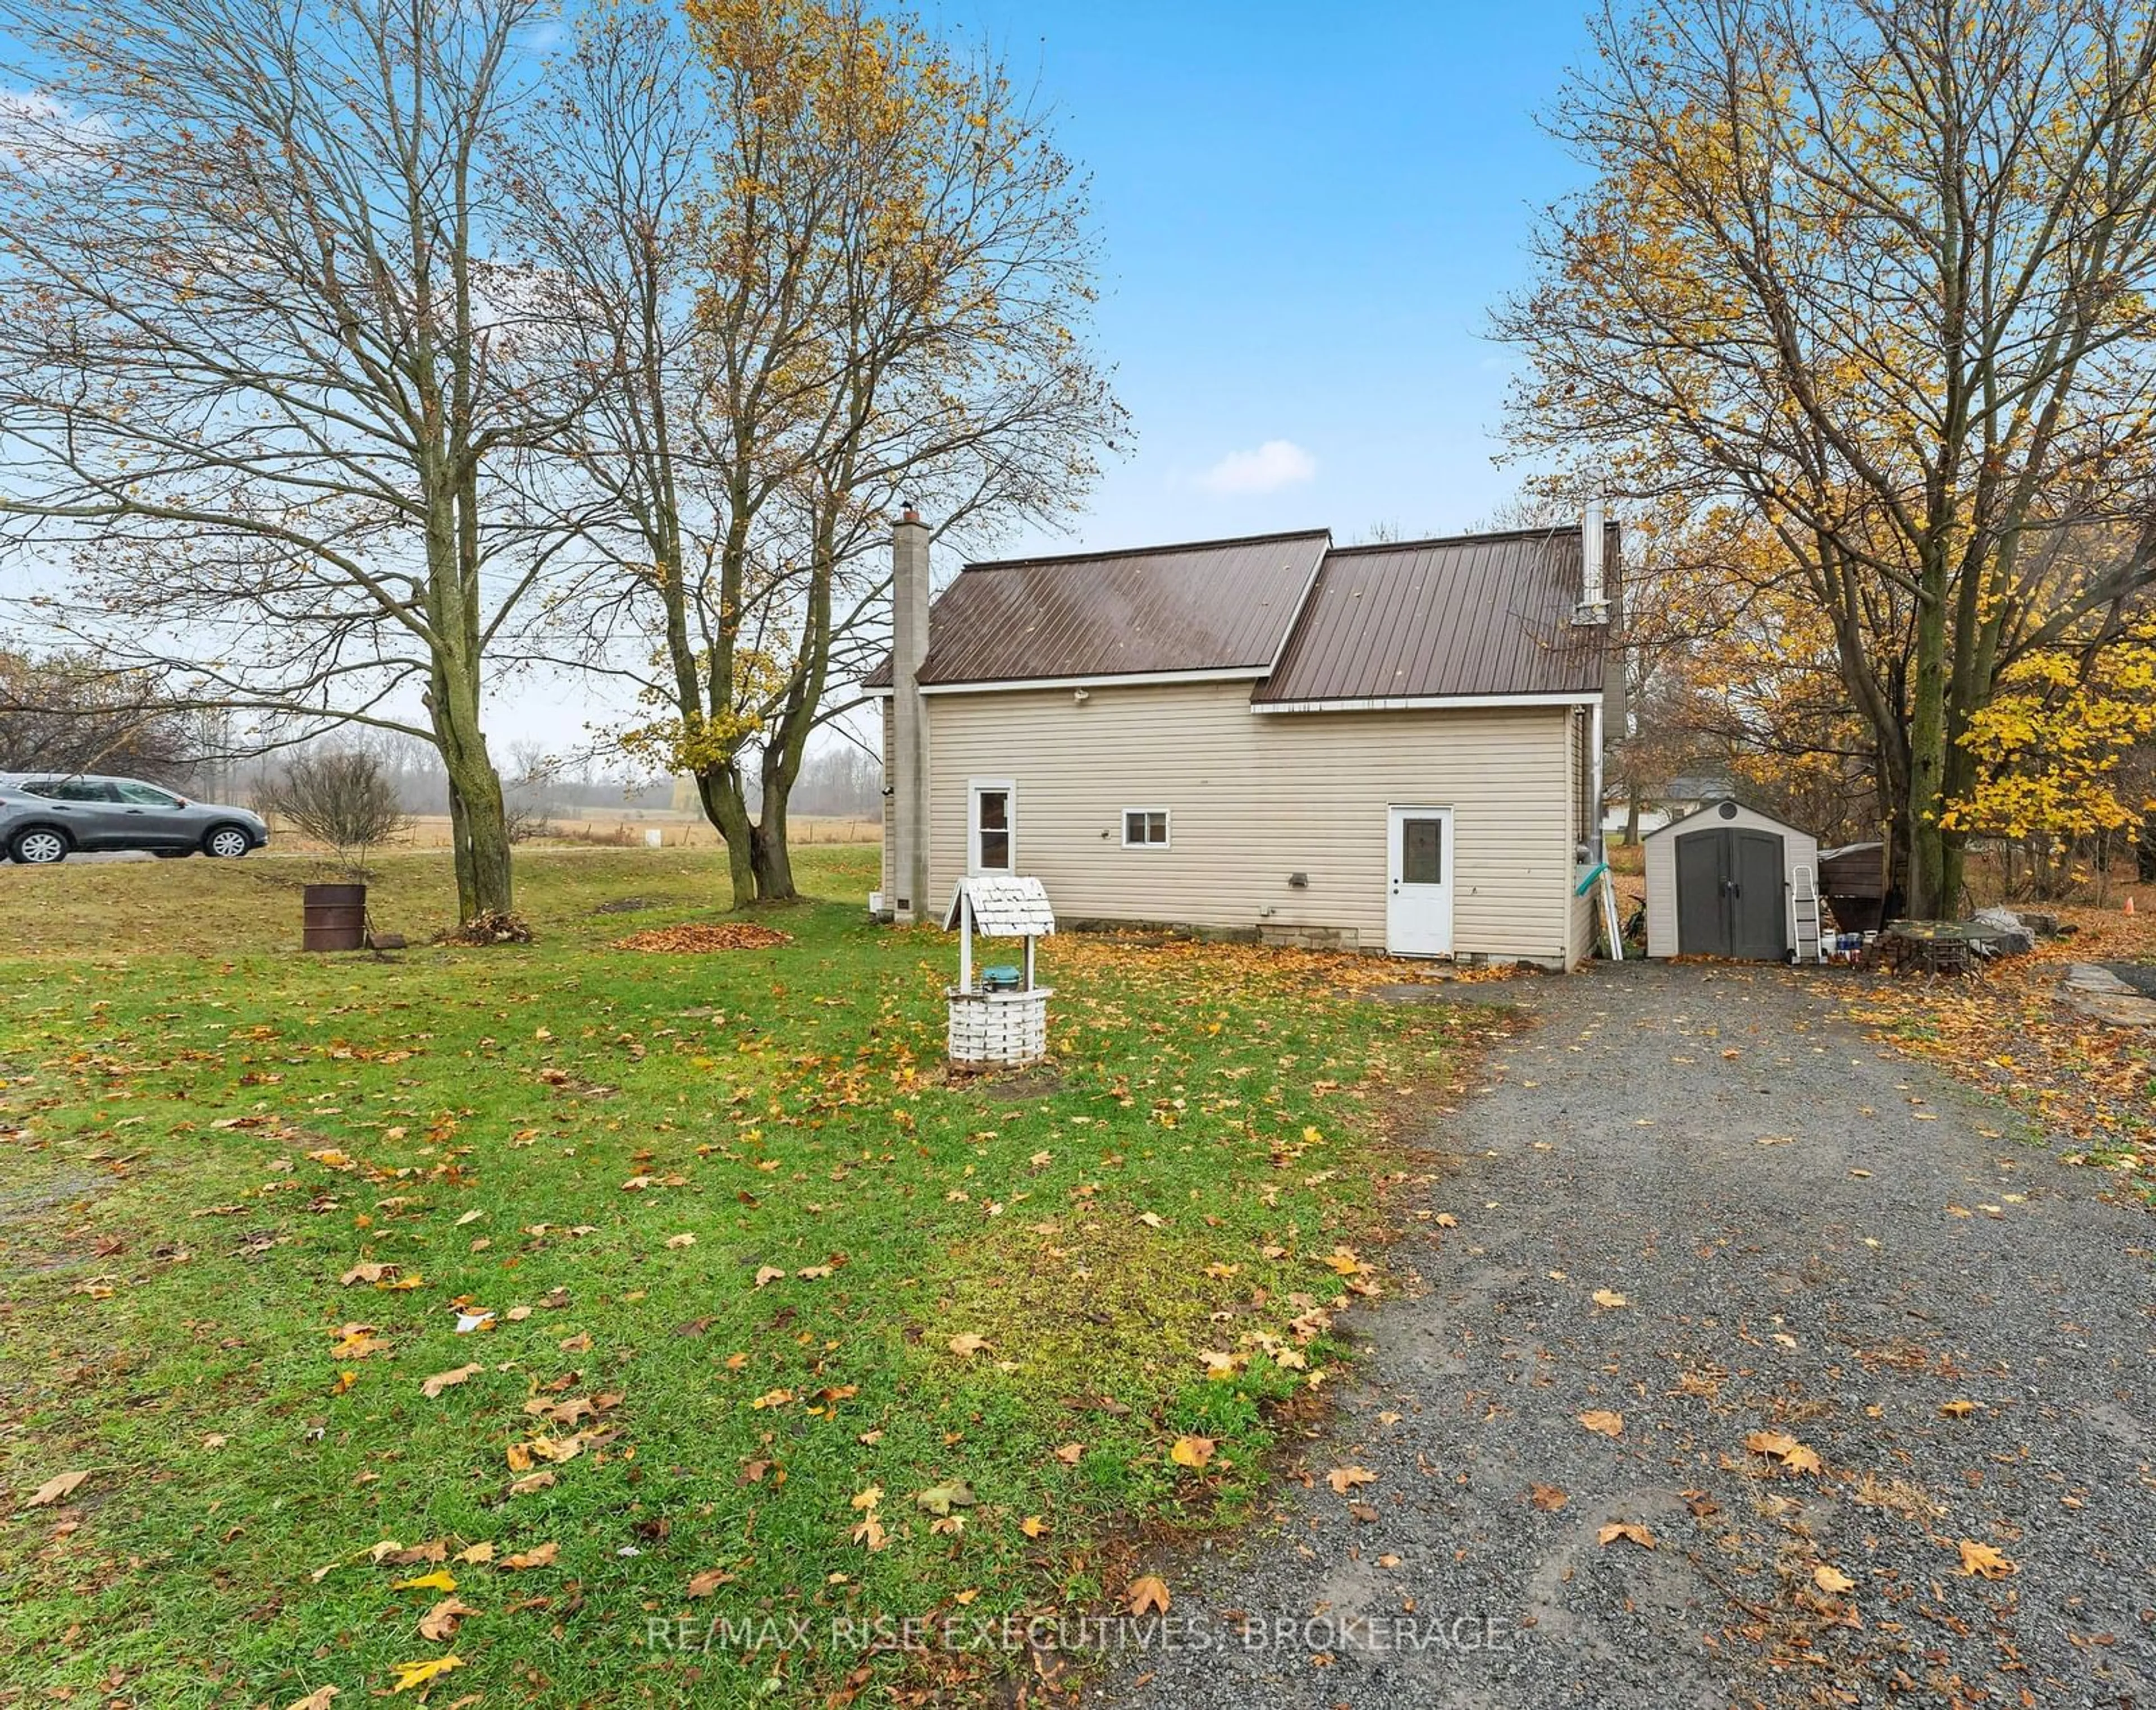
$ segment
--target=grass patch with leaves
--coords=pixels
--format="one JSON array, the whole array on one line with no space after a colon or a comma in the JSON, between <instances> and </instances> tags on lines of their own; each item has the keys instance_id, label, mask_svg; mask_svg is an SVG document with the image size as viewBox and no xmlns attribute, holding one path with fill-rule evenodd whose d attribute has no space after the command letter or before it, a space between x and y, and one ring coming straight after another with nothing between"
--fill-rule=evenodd
<instances>
[{"instance_id":1,"label":"grass patch with leaves","mask_svg":"<svg viewBox=\"0 0 2156 1710\"><path fill-rule=\"evenodd\" d=\"M1502 1021L1481 1009L1353 1003L1344 992L1403 977L1397 963L1217 947L1055 940L1052 1073L953 1080L940 1060L947 939L873 928L844 904L757 911L789 942L680 955L621 949L627 896L639 931L711 923L721 863L708 852L526 855L519 901L540 942L495 950L421 947L391 961L295 954L296 906L272 863L120 865L0 872L1 1385L0 1559L12 1687L169 1706L292 1702L333 1686L351 1702L398 1687L490 1702L793 1701L919 1666L830 1640L829 1621L1055 1610L1116 1591L1123 1542L1142 1528L1239 1514L1261 1486L1272 1403L1321 1384L1342 1355L1332 1312L1382 1284L1368 1258L1385 1188L1414 1164L1386 1130L1453 1081L1462 1049ZM380 863L377 915L416 937L450 906L446 862L414 855ZM681 1653L649 1642L674 1620L759 1622L770 1644ZM846 896L872 882L873 850L805 853L806 882Z\"/></svg>"},{"instance_id":2,"label":"grass patch with leaves","mask_svg":"<svg viewBox=\"0 0 2156 1710\"><path fill-rule=\"evenodd\" d=\"M1956 979L1872 975L1845 1011L1883 1041L1938 1066L2031 1121L2066 1163L2112 1170L2126 1192L2156 1209L2156 1040L2142 1030L2107 1026L2061 1004L2057 988L2069 963L2156 963L2156 917L2093 908L2057 911L2075 930L2070 937L2039 940L2034 955L2000 959Z\"/></svg>"}]
</instances>

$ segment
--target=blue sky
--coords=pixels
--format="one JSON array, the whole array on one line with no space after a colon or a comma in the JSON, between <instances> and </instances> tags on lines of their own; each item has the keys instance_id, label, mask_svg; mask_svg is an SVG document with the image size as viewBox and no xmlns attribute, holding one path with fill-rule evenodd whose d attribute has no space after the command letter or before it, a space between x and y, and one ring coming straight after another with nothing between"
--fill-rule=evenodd
<instances>
[{"instance_id":1,"label":"blue sky","mask_svg":"<svg viewBox=\"0 0 2156 1710\"><path fill-rule=\"evenodd\" d=\"M1517 475L1495 467L1508 356L1483 336L1489 308L1526 276L1524 244L1536 209L1570 187L1578 171L1534 123L1584 49L1586 0L1515 0L1509 5L1286 3L1269 0L898 0L921 8L932 29L988 38L1055 110L1060 143L1091 172L1105 270L1096 341L1135 427L1135 454L1110 465L1070 533L1022 535L998 548L1009 553L1137 545L1320 526L1351 542L1381 523L1412 534L1470 528L1515 489ZM498 741L531 737L567 747L624 712L596 681L505 680L492 691Z\"/></svg>"},{"instance_id":2,"label":"blue sky","mask_svg":"<svg viewBox=\"0 0 2156 1710\"><path fill-rule=\"evenodd\" d=\"M1578 170L1534 123L1584 49L1585 0L1516 0L1511 6L1225 4L1215 0L942 0L930 23L988 36L1058 110L1060 141L1091 170L1106 267L1098 342L1137 429L1136 455L1109 470L1072 538L1030 537L1013 546L1067 550L1327 525L1345 541L1383 521L1416 533L1469 527L1514 490L1516 476L1496 468L1507 356L1482 336L1488 307L1525 276L1524 243L1534 211L1571 186ZM1224 459L1286 446L1220 470Z\"/></svg>"}]
</instances>

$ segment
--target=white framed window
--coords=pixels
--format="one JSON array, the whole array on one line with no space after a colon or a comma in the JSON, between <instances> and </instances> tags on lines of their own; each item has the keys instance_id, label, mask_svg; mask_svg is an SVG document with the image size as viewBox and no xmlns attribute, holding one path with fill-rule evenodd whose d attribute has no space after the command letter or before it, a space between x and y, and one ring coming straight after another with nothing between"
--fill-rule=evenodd
<instances>
[{"instance_id":1,"label":"white framed window","mask_svg":"<svg viewBox=\"0 0 2156 1710\"><path fill-rule=\"evenodd\" d=\"M969 779L968 783L968 874L1014 874L1015 870L1015 784L1012 779Z\"/></svg>"},{"instance_id":2,"label":"white framed window","mask_svg":"<svg viewBox=\"0 0 2156 1710\"><path fill-rule=\"evenodd\" d=\"M1170 813L1166 809L1125 809L1122 813L1122 844L1125 848L1170 848Z\"/></svg>"}]
</instances>

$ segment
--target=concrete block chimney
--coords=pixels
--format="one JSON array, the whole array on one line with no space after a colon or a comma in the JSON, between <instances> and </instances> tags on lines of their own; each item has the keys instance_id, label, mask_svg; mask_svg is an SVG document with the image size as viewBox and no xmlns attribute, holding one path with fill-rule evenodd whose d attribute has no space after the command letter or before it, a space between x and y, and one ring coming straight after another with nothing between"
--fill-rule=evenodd
<instances>
[{"instance_id":1,"label":"concrete block chimney","mask_svg":"<svg viewBox=\"0 0 2156 1710\"><path fill-rule=\"evenodd\" d=\"M928 895L927 781L928 744L927 711L917 675L928 649L931 531L910 503L892 528L893 645L893 746L891 787L893 791L895 918L904 924L933 916L937 910Z\"/></svg>"}]
</instances>

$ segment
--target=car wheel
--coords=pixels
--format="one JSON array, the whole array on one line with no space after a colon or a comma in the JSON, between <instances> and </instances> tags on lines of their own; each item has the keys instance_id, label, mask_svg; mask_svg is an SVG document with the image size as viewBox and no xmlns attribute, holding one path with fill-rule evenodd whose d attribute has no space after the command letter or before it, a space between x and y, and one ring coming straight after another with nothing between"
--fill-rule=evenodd
<instances>
[{"instance_id":1,"label":"car wheel","mask_svg":"<svg viewBox=\"0 0 2156 1710\"><path fill-rule=\"evenodd\" d=\"M203 846L205 853L213 858L235 859L245 856L252 846L251 840L244 831L233 826L223 826L212 830L206 837Z\"/></svg>"},{"instance_id":2,"label":"car wheel","mask_svg":"<svg viewBox=\"0 0 2156 1710\"><path fill-rule=\"evenodd\" d=\"M33 828L17 834L9 845L9 855L18 863L27 865L45 865L56 864L64 860L68 852L67 840L60 832L44 828Z\"/></svg>"}]
</instances>

